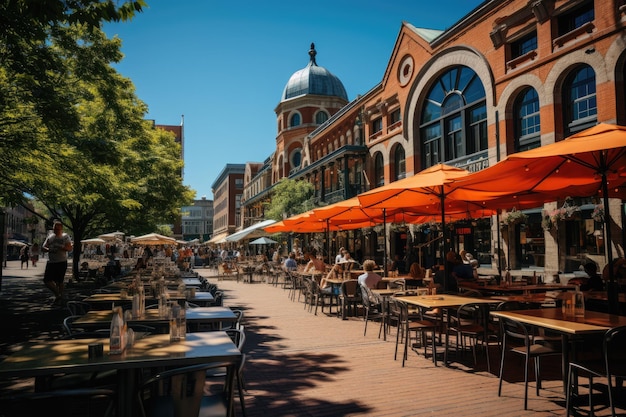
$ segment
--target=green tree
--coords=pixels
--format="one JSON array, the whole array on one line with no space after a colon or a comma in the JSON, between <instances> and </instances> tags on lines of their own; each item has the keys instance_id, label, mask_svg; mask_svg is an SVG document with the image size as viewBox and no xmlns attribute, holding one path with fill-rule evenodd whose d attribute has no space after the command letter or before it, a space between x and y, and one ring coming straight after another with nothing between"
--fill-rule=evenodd
<instances>
[{"instance_id":1,"label":"green tree","mask_svg":"<svg viewBox=\"0 0 626 417\"><path fill-rule=\"evenodd\" d=\"M35 150L30 155L28 172L18 171L13 174L13 182L19 192L35 196L49 211L41 217L59 217L72 232L74 240L74 273L77 274L81 246L80 241L95 231L101 232L103 226L133 232L153 231L157 224L171 222L181 206L190 203L194 193L182 184L181 172L182 168L181 147L174 140L173 134L154 128L151 122L143 120L148 107L136 97L132 83L117 73L108 63L120 60L119 39L108 39L101 30L78 25L60 29L51 48L66 63L67 95L71 97L78 120L77 128L54 131L47 129L38 138L39 143L46 143L46 152ZM87 71L89 75L83 76L85 60L91 62L94 68Z\"/></svg>"},{"instance_id":2,"label":"green tree","mask_svg":"<svg viewBox=\"0 0 626 417\"><path fill-rule=\"evenodd\" d=\"M43 162L51 149L55 149L55 140L46 136L53 136L76 130L80 123L73 94L72 79L66 77L68 70L63 52L56 45L70 41L74 41L73 49L90 54L89 47L82 44L80 38L67 37L65 29L71 26L78 26L88 29L99 29L101 22L127 20L146 5L144 1L88 0L8 0L0 3L0 164L6 174L0 177L0 205L18 201L22 198L19 185L15 187L13 173L22 172L23 176L40 174L32 171L30 160L35 159ZM102 74L104 60L98 59L94 61L87 59L72 68L78 78L97 80Z\"/></svg>"},{"instance_id":3,"label":"green tree","mask_svg":"<svg viewBox=\"0 0 626 417\"><path fill-rule=\"evenodd\" d=\"M314 192L314 188L312 184L306 181L295 180L284 178L273 188L272 197L270 202L266 203L265 216L268 219L281 220L287 217L302 213L313 208L311 201Z\"/></svg>"}]
</instances>

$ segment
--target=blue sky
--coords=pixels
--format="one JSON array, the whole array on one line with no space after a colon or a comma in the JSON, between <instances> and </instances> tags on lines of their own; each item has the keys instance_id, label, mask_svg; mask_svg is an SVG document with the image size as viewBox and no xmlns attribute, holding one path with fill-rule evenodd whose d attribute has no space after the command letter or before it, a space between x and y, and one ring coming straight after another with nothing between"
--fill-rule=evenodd
<instances>
[{"instance_id":1,"label":"blue sky","mask_svg":"<svg viewBox=\"0 0 626 417\"><path fill-rule=\"evenodd\" d=\"M481 3L477 0L440 0L436 2L408 0L318 0L314 2L287 2L276 0L241 0L227 1L205 0L147 0L149 6L131 21L106 25L105 32L122 38L122 51L126 57L116 67L119 72L133 81L137 94L149 107L148 119L154 119L157 124L179 125L184 114L185 144L185 184L196 190L196 198L213 198L211 186L226 164L264 161L275 150L276 124L275 107L279 104L283 88L293 73L305 67L309 61L308 52L311 41L316 44L317 64L326 68L343 82L350 100L368 91L381 81L403 20L419 27L443 30L451 26Z\"/></svg>"}]
</instances>

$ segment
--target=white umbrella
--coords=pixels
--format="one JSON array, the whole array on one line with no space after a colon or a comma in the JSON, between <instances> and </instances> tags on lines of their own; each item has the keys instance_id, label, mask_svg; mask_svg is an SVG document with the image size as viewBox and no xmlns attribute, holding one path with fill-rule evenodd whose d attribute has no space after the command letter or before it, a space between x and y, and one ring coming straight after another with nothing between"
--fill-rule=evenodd
<instances>
[{"instance_id":1,"label":"white umbrella","mask_svg":"<svg viewBox=\"0 0 626 417\"><path fill-rule=\"evenodd\" d=\"M81 243L86 244L103 244L107 242L104 239L100 238L91 238L89 239L85 239L80 241Z\"/></svg>"},{"instance_id":2,"label":"white umbrella","mask_svg":"<svg viewBox=\"0 0 626 417\"><path fill-rule=\"evenodd\" d=\"M176 239L155 233L152 233L145 235L131 238L131 243L135 244L150 245L156 245L171 244L176 245L177 243Z\"/></svg>"},{"instance_id":3,"label":"white umbrella","mask_svg":"<svg viewBox=\"0 0 626 417\"><path fill-rule=\"evenodd\" d=\"M117 232L113 232L99 235L98 238L109 241L115 241L120 240L123 238L124 234L123 232L115 231Z\"/></svg>"},{"instance_id":4,"label":"white umbrella","mask_svg":"<svg viewBox=\"0 0 626 417\"><path fill-rule=\"evenodd\" d=\"M269 238L265 237L261 237L249 243L252 244L256 245L267 244L271 244L278 243L278 242Z\"/></svg>"}]
</instances>

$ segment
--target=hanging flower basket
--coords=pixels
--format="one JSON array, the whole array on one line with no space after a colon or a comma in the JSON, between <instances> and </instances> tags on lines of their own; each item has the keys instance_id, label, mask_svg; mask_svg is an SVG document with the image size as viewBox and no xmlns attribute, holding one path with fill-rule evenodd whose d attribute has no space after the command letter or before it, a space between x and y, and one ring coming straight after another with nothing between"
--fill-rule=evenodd
<instances>
[{"instance_id":1,"label":"hanging flower basket","mask_svg":"<svg viewBox=\"0 0 626 417\"><path fill-rule=\"evenodd\" d=\"M549 231L554 225L554 223L552 221L550 216L546 214L545 210L542 216L542 221L541 223L542 227L545 231Z\"/></svg>"},{"instance_id":2,"label":"hanging flower basket","mask_svg":"<svg viewBox=\"0 0 626 417\"><path fill-rule=\"evenodd\" d=\"M566 198L564 203L562 207L554 210L550 212L549 216L551 221L555 224L560 221L565 220L572 218L575 214L580 212L580 207L572 204L572 198Z\"/></svg>"},{"instance_id":3,"label":"hanging flower basket","mask_svg":"<svg viewBox=\"0 0 626 417\"><path fill-rule=\"evenodd\" d=\"M514 207L511 211L507 213L502 222L506 225L513 225L517 224L524 223L527 221L527 216L524 212L519 211Z\"/></svg>"}]
</instances>

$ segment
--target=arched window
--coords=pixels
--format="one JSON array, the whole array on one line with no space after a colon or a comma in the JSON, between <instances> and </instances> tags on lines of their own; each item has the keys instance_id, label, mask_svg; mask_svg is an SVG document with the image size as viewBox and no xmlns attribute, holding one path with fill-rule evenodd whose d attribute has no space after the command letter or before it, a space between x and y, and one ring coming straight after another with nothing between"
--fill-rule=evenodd
<instances>
[{"instance_id":1,"label":"arched window","mask_svg":"<svg viewBox=\"0 0 626 417\"><path fill-rule=\"evenodd\" d=\"M290 158L290 162L292 170L293 169L298 168L301 166L302 158L302 152L301 148L299 148L292 151Z\"/></svg>"},{"instance_id":2,"label":"arched window","mask_svg":"<svg viewBox=\"0 0 626 417\"><path fill-rule=\"evenodd\" d=\"M597 123L597 113L596 84L595 73L590 66L584 65L573 71L565 80L563 91L563 100L566 127L564 128L567 137L575 133L593 126Z\"/></svg>"},{"instance_id":3,"label":"arched window","mask_svg":"<svg viewBox=\"0 0 626 417\"><path fill-rule=\"evenodd\" d=\"M384 162L382 154L379 152L375 154L374 165L374 177L375 187L381 186L385 184L384 177Z\"/></svg>"},{"instance_id":4,"label":"arched window","mask_svg":"<svg viewBox=\"0 0 626 417\"><path fill-rule=\"evenodd\" d=\"M328 118L328 114L324 111L320 111L316 114L315 119L316 124L320 125L327 121L329 117Z\"/></svg>"},{"instance_id":5,"label":"arched window","mask_svg":"<svg viewBox=\"0 0 626 417\"><path fill-rule=\"evenodd\" d=\"M394 173L395 179L393 180L398 180L406 177L405 153L403 146L397 145L394 152Z\"/></svg>"},{"instance_id":6,"label":"arched window","mask_svg":"<svg viewBox=\"0 0 626 417\"><path fill-rule=\"evenodd\" d=\"M435 80L427 95L422 111L420 131L421 140L422 168L426 168L440 163L460 159L487 150L487 118L485 92L483 85L476 73L468 67L462 66L456 66L446 72Z\"/></svg>"},{"instance_id":7,"label":"arched window","mask_svg":"<svg viewBox=\"0 0 626 417\"><path fill-rule=\"evenodd\" d=\"M291 116L290 123L290 127L295 127L300 125L301 123L301 119L300 114L296 113L295 113Z\"/></svg>"},{"instance_id":8,"label":"arched window","mask_svg":"<svg viewBox=\"0 0 626 417\"><path fill-rule=\"evenodd\" d=\"M515 129L515 148L516 152L523 151L539 147L541 143L540 138L540 107L538 94L534 88L530 87L523 91L517 98L514 105Z\"/></svg>"}]
</instances>

